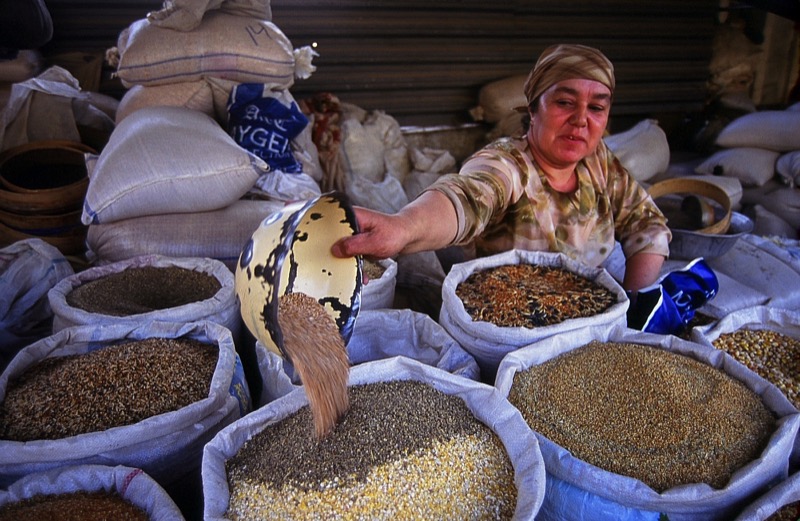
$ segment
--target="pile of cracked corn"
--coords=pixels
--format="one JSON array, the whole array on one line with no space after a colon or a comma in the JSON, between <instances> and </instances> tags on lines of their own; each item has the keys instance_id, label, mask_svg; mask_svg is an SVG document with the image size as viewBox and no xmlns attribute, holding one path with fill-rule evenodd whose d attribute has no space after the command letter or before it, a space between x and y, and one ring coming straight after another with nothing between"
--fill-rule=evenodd
<instances>
[{"instance_id":1,"label":"pile of cracked corn","mask_svg":"<svg viewBox=\"0 0 800 521\"><path fill-rule=\"evenodd\" d=\"M734 332L721 335L711 343L718 349L724 350L738 361L765 379L776 385L796 408L800 408L800 340L772 330L755 330L741 329Z\"/></svg>"},{"instance_id":2,"label":"pile of cracked corn","mask_svg":"<svg viewBox=\"0 0 800 521\"><path fill-rule=\"evenodd\" d=\"M232 520L280 519L510 519L514 513L517 495L513 468L502 443L494 432L477 420L461 398L447 395L422 382L403 380L350 386L350 410L329 434L319 442L315 439L310 411L307 406L256 434L226 463L230 500L227 515Z\"/></svg>"}]
</instances>

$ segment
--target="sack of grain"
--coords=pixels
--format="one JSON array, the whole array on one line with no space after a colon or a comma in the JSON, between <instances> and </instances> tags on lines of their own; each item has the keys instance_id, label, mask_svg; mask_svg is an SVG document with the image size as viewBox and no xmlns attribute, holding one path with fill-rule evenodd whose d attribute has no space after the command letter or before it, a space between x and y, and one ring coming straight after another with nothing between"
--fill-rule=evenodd
<instances>
[{"instance_id":1,"label":"sack of grain","mask_svg":"<svg viewBox=\"0 0 800 521\"><path fill-rule=\"evenodd\" d=\"M780 153L772 150L750 147L737 147L718 151L706 159L694 169L697 174L728 176L739 179L742 185L746 187L757 186L762 186L774 177L776 172L776 162Z\"/></svg>"},{"instance_id":2,"label":"sack of grain","mask_svg":"<svg viewBox=\"0 0 800 521\"><path fill-rule=\"evenodd\" d=\"M372 261L365 259L362 264L362 270L364 283L362 287L361 300L361 310L384 309L388 309L393 307L395 292L396 280L398 268L397 262L390 258L377 261Z\"/></svg>"},{"instance_id":3,"label":"sack of grain","mask_svg":"<svg viewBox=\"0 0 800 521\"><path fill-rule=\"evenodd\" d=\"M480 89L478 99L478 106L471 109L470 113L475 121L484 121L488 123L498 123L509 114L514 112L517 107L527 107L527 102L523 88L527 75L515 75L488 83Z\"/></svg>"},{"instance_id":4,"label":"sack of grain","mask_svg":"<svg viewBox=\"0 0 800 521\"><path fill-rule=\"evenodd\" d=\"M250 412L250 395L230 332L220 325L204 321L191 323L147 322L85 325L66 329L24 348L0 377L0 395L4 409L3 424L4 439L0 441L0 486L4 487L28 474L60 467L91 464L124 465L144 470L165 488L199 470L202 448L220 429ZM53 370L46 380L29 378L31 386L14 393L19 399L10 402L11 391L20 384L18 378L41 362L47 362ZM30 433L45 427L52 437L61 432L85 432L81 434L11 442L5 433L15 425L14 432ZM167 344L173 340L200 343L204 354L203 361L185 346L159 348L158 343ZM169 412L147 416L150 410L163 408L195 396L203 397ZM12 405L22 411L36 411L25 420L10 424ZM134 422L98 430L87 430L99 424L110 424L120 418ZM209 382L206 362L214 364ZM157 342L145 351L141 343ZM151 363L162 354L166 357L158 364ZM138 415L146 416L139 421L133 420ZM124 346L135 342L133 350ZM103 384L105 393L95 388Z\"/></svg>"},{"instance_id":5,"label":"sack of grain","mask_svg":"<svg viewBox=\"0 0 800 521\"><path fill-rule=\"evenodd\" d=\"M692 340L698 343L724 350L741 363L781 389L793 405L800 409L800 368L784 362L788 360L797 359L800 354L800 313L792 310L765 306L753 306L734 311L712 324L695 327L692 331Z\"/></svg>"},{"instance_id":6,"label":"sack of grain","mask_svg":"<svg viewBox=\"0 0 800 521\"><path fill-rule=\"evenodd\" d=\"M151 86L134 85L124 94L120 102L115 115L115 121L118 126L128 115L143 107L163 106L175 106L182 107L200 112L212 117L216 117L211 88L205 80L182 82Z\"/></svg>"},{"instance_id":7,"label":"sack of grain","mask_svg":"<svg viewBox=\"0 0 800 521\"><path fill-rule=\"evenodd\" d=\"M781 152L800 150L800 112L793 110L778 111L774 110L765 110L738 117L727 125L719 134L716 139L716 146L728 148L746 147L761 148Z\"/></svg>"},{"instance_id":8,"label":"sack of grain","mask_svg":"<svg viewBox=\"0 0 800 521\"><path fill-rule=\"evenodd\" d=\"M791 187L796 187L800 186L800 150L797 150L783 154L779 157L776 163L776 169L784 184Z\"/></svg>"},{"instance_id":9,"label":"sack of grain","mask_svg":"<svg viewBox=\"0 0 800 521\"><path fill-rule=\"evenodd\" d=\"M59 250L40 239L30 239L16 242L0 250L0 372L20 349L51 334L53 314L46 294L60 281L74 274L73 268Z\"/></svg>"},{"instance_id":10,"label":"sack of grain","mask_svg":"<svg viewBox=\"0 0 800 521\"><path fill-rule=\"evenodd\" d=\"M287 89L293 85L296 73L296 62L292 44L283 32L272 22L256 18L232 15L219 11L213 11L206 14L200 24L193 31L183 32L157 26L145 19L135 21L120 33L116 49L118 55L117 75L125 87L136 85L157 85L180 82L191 82L210 76L233 80L240 83L253 82L268 84L277 89ZM117 58L112 52L112 61Z\"/></svg>"},{"instance_id":11,"label":"sack of grain","mask_svg":"<svg viewBox=\"0 0 800 521\"><path fill-rule=\"evenodd\" d=\"M779 520L783 519L790 520L800 518L800 472L797 472L790 477L774 486L746 508L736 517L734 521L746 521Z\"/></svg>"},{"instance_id":12,"label":"sack of grain","mask_svg":"<svg viewBox=\"0 0 800 521\"><path fill-rule=\"evenodd\" d=\"M462 470L462 462L474 460L478 451L458 456L457 460L449 463L430 461L430 470L419 470L419 477L409 477L398 467L405 463L412 468L417 467L418 458L426 462L431 451L421 447L417 456L392 464L399 456L361 466L362 477L343 478L343 482L307 495L323 500L334 498L328 505L342 504L335 497L341 491L353 494L353 502L348 511L359 517L421 517L427 519L495 519L501 512L466 514L463 509L483 508L502 499L508 509L507 492L516 492L516 502L510 506L515 520L534 519L544 494L544 470L535 438L514 408L490 387L402 357L356 365L351 371L349 393L354 397L356 387L373 385L373 389L388 385L421 383L445 395L461 398L474 418L497 434L513 467L514 491L503 489L479 501L465 498L466 490L480 489L482 481L472 471ZM297 390L261 408L222 431L203 450L203 489L205 504L205 517L208 521L225 519L232 498L225 465L241 451L247 440L298 411L304 413L308 402L303 388ZM267 501L265 507L284 510L286 515L325 506L312 500L303 505L282 501L268 502L269 487L265 485L263 497L252 495L253 513ZM357 457L358 452L372 448L380 451L393 446L374 438L381 435L373 427L343 448ZM416 409L408 418L408 423L421 416L434 422L438 412L424 409L421 402L406 399L399 407ZM388 429L399 438L410 429L408 425L380 420L376 426L379 430ZM364 401L363 413L353 418L368 418L386 413L382 400L373 402L376 412L369 412L370 402ZM438 458L447 458L454 450L456 454L466 441L459 437L442 447ZM487 478L497 486L500 481L493 463L477 469L480 478ZM427 441L424 434L407 440L413 444ZM434 475L430 488L416 485ZM371 487L383 487L383 492L370 493ZM464 482L448 486L447 479ZM437 498L441 501L439 508L432 504ZM347 432L343 422L337 430ZM300 436L291 438L303 444ZM510 477L504 473L503 484ZM391 400L384 400L392 408ZM427 515L421 512L431 508Z\"/></svg>"},{"instance_id":13,"label":"sack of grain","mask_svg":"<svg viewBox=\"0 0 800 521\"><path fill-rule=\"evenodd\" d=\"M127 324L131 326L157 321L184 323L206 320L217 323L228 329L236 339L241 329L241 319L234 289L234 274L220 261L202 258L174 258L157 255L146 255L103 266L97 266L81 271L62 280L49 291L48 298L53 314L53 333L58 332L66 328L79 325Z\"/></svg>"},{"instance_id":14,"label":"sack of grain","mask_svg":"<svg viewBox=\"0 0 800 521\"><path fill-rule=\"evenodd\" d=\"M214 119L200 112L183 107L146 107L133 112L116 127L103 151L98 155L87 155L86 165L90 181L84 203L82 221L85 225L107 223L148 215L210 211L227 207L247 193L254 185L260 174L268 170L265 162L240 147Z\"/></svg>"},{"instance_id":15,"label":"sack of grain","mask_svg":"<svg viewBox=\"0 0 800 521\"><path fill-rule=\"evenodd\" d=\"M363 310L359 313L353 333L346 346L351 366L399 356L411 359L472 380L479 380L479 369L473 357L468 353L436 322L428 315L406 309L384 309L380 310ZM263 383L261 406L288 393L302 383L289 362L257 343L257 359Z\"/></svg>"},{"instance_id":16,"label":"sack of grain","mask_svg":"<svg viewBox=\"0 0 800 521\"><path fill-rule=\"evenodd\" d=\"M505 356L498 371L497 388L519 407L529 423L541 415L551 423L560 411L567 415L562 430L549 436L559 436L572 430L571 451L537 431L547 471L547 491L538 518L545 521L658 519L666 515L671 521L700 520L725 520L733 518L756 495L770 485L786 478L789 460L800 423L800 415L778 389L721 351L671 336L650 335L620 327L611 329L585 328L566 335L554 336ZM542 366L558 357L558 362L537 378L548 383L514 390L531 368ZM695 432L666 425L680 412L682 425L691 428L713 420L713 428ZM594 341L600 343L591 357L584 357L584 368L571 361L582 359L572 356ZM699 445L714 445L716 437L739 436L739 443L728 442L714 451ZM717 420L686 419L686 415L700 406L707 409L696 413ZM691 482L691 477L699 474L714 482ZM716 387L703 392L699 382L713 382ZM627 358L614 356L625 343ZM639 411L639 425L631 421L632 411ZM720 419L732 417L736 413L740 422L725 422ZM628 448L627 456L619 457L615 449ZM625 468L625 475L604 468ZM757 436L723 429L758 432ZM585 445L578 447L581 442L580 432L586 433ZM526 399L532 406L527 413L523 410ZM659 367L658 372L647 373L649 367ZM584 459L573 455L586 450ZM637 473L644 474L641 480L630 476ZM715 469L724 463L725 473ZM684 459L679 457L680 451L687 451ZM759 443L743 448L758 438ZM544 404L550 406L532 414ZM541 398L544 391L552 400Z\"/></svg>"},{"instance_id":17,"label":"sack of grain","mask_svg":"<svg viewBox=\"0 0 800 521\"><path fill-rule=\"evenodd\" d=\"M625 323L629 301L623 289L605 269L589 267L558 253L513 250L506 252L454 265L446 276L442 289L443 302L439 321L453 338L461 344L467 352L473 355L481 368L482 378L485 382L492 382L498 365L506 354L521 347L551 336L569 332L575 329L592 325L603 325L612 326L619 323ZM458 287L472 275L503 266L526 265L561 270L575 275L609 297L612 303L602 311L595 314L570 318L567 311L562 322L538 326L500 326L488 321L474 319L467 310L462 299L457 294ZM484 295L488 306L500 309L510 305L516 294L508 291L502 298L496 293ZM572 309L581 308L582 313L590 309L585 305L570 301L564 303ZM560 290L552 294L580 296L581 291L568 293ZM530 312L536 315L537 309Z\"/></svg>"},{"instance_id":18,"label":"sack of grain","mask_svg":"<svg viewBox=\"0 0 800 521\"><path fill-rule=\"evenodd\" d=\"M709 264L716 273L723 273L742 284L763 294L768 298L764 304L772 307L795 309L800 308L800 293L786 289L796 287L800 271L800 260L788 249L782 247L768 238L744 234L729 251L722 255L708 260Z\"/></svg>"},{"instance_id":19,"label":"sack of grain","mask_svg":"<svg viewBox=\"0 0 800 521\"><path fill-rule=\"evenodd\" d=\"M655 119L645 119L626 131L608 136L603 140L636 181L646 181L667 170L670 160L670 151L666 134Z\"/></svg>"},{"instance_id":20,"label":"sack of grain","mask_svg":"<svg viewBox=\"0 0 800 521\"><path fill-rule=\"evenodd\" d=\"M95 266L110 264L145 255L158 255L177 258L189 257L213 259L224 263L233 273L244 246L263 219L285 206L282 201L240 199L224 209L204 212L151 215L127 219L105 224L94 224L89 226L86 241L88 248L87 255Z\"/></svg>"},{"instance_id":21,"label":"sack of grain","mask_svg":"<svg viewBox=\"0 0 800 521\"><path fill-rule=\"evenodd\" d=\"M18 503L35 498L52 500L60 497L71 502L60 507L68 509L65 513L78 516L81 503L80 496L85 494L94 497L102 498L102 504L92 502L86 504L96 506L86 512L102 511L110 519L129 519L126 515L132 515L127 511L114 511L114 502L109 503L108 498L125 501L129 505L139 510L151 521L183 521L184 517L175 502L160 485L142 470L124 466L88 465L78 465L30 474L11 484L7 490L0 490L0 519L5 508L14 508ZM59 511L49 507L46 511L58 516Z\"/></svg>"},{"instance_id":22,"label":"sack of grain","mask_svg":"<svg viewBox=\"0 0 800 521\"><path fill-rule=\"evenodd\" d=\"M155 25L180 31L190 31L195 29L201 22L206 12L218 9L225 12L242 16L249 16L267 20L272 19L270 0L171 0L159 10L148 13L147 17Z\"/></svg>"}]
</instances>

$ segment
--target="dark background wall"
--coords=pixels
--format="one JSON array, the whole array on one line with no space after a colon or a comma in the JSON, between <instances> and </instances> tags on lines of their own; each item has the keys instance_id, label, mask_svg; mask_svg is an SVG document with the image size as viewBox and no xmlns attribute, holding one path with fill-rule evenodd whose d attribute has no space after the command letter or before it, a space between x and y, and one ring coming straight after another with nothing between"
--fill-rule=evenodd
<instances>
[{"instance_id":1,"label":"dark background wall","mask_svg":"<svg viewBox=\"0 0 800 521\"><path fill-rule=\"evenodd\" d=\"M646 116L666 121L703 108L718 5L717 0L601 0L512 0L499 2L480 0L272 0L273 22L289 37L295 47L315 44L319 55L314 62L318 69L308 80L298 80L291 90L296 99L321 91L333 92L341 99L367 109L380 109L396 118L403 125L429 126L455 125L472 121L468 110L476 105L479 87L503 77L527 73L542 49L555 42L583 43L601 48L616 65L618 86L611 124L623 128ZM98 54L115 45L120 31L162 4L152 0L46 0L54 21L54 38L42 51L49 54L77 51ZM125 91L106 69L100 90L120 98Z\"/></svg>"}]
</instances>

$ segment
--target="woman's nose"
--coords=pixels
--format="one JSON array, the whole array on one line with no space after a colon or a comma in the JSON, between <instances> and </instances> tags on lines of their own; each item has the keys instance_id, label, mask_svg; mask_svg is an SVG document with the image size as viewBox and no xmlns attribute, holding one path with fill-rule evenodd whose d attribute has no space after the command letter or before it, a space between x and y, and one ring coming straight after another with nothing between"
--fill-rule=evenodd
<instances>
[{"instance_id":1,"label":"woman's nose","mask_svg":"<svg viewBox=\"0 0 800 521\"><path fill-rule=\"evenodd\" d=\"M570 118L570 123L575 126L581 127L586 126L587 122L587 111L585 107L579 107L581 106L575 108Z\"/></svg>"}]
</instances>

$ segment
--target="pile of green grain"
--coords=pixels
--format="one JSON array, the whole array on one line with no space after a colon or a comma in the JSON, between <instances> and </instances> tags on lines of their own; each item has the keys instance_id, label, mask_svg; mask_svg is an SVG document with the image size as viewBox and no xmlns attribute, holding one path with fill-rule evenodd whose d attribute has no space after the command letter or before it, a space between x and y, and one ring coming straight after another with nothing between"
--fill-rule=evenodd
<instances>
[{"instance_id":1,"label":"pile of green grain","mask_svg":"<svg viewBox=\"0 0 800 521\"><path fill-rule=\"evenodd\" d=\"M15 441L52 440L133 424L156 415L174 411L207 397L219 355L219 347L190 339L151 338L107 347L83 354L42 359L8 384L4 401L0 405L0 439Z\"/></svg>"},{"instance_id":2,"label":"pile of green grain","mask_svg":"<svg viewBox=\"0 0 800 521\"><path fill-rule=\"evenodd\" d=\"M227 517L233 520L298 519L424 519L428 520L481 519L510 519L516 507L516 491L512 465L499 438L475 417L460 398L447 395L424 383L413 381L395 381L354 386L350 388L350 410L322 441L316 441L308 407L266 428L248 441L226 464L230 496Z\"/></svg>"},{"instance_id":3,"label":"pile of green grain","mask_svg":"<svg viewBox=\"0 0 800 521\"><path fill-rule=\"evenodd\" d=\"M46 521L50 520L67 521L149 521L150 517L145 511L127 501L115 493L99 492L75 492L50 495L40 495L14 503L8 503L0 507L0 521Z\"/></svg>"},{"instance_id":4,"label":"pile of green grain","mask_svg":"<svg viewBox=\"0 0 800 521\"><path fill-rule=\"evenodd\" d=\"M758 396L741 383L719 370L691 358L654 347L636 344L591 342L587 345L516 374L508 398L520 411L533 429L571 452L575 457L608 471L638 479L660 492L681 484L706 483L715 488L724 488L734 471L758 457L766 447L776 427L776 420Z\"/></svg>"},{"instance_id":5,"label":"pile of green grain","mask_svg":"<svg viewBox=\"0 0 800 521\"><path fill-rule=\"evenodd\" d=\"M133 267L86 282L75 288L66 295L66 302L71 306L88 312L114 316L128 316L177 307L211 298L222 288L219 280L210 274L179 267L147 267Z\"/></svg>"}]
</instances>

